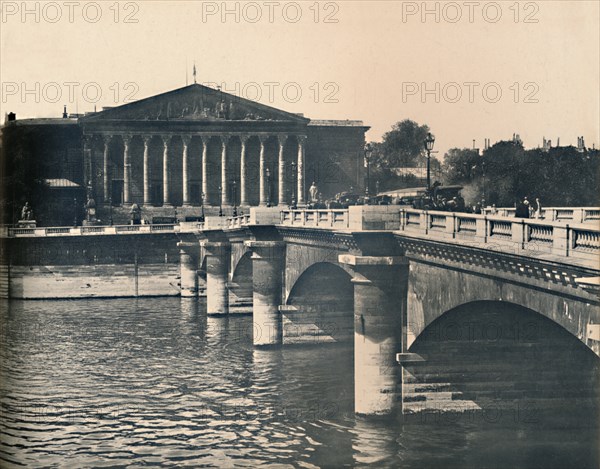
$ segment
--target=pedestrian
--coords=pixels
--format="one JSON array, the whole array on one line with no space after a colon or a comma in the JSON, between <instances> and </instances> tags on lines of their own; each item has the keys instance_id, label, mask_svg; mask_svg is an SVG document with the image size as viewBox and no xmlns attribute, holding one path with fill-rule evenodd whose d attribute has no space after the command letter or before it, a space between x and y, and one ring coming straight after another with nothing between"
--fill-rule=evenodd
<instances>
[{"instance_id":1,"label":"pedestrian","mask_svg":"<svg viewBox=\"0 0 600 469\"><path fill-rule=\"evenodd\" d=\"M518 218L529 218L529 203L528 203L526 198L524 199L519 201L517 204L515 212L515 217Z\"/></svg>"},{"instance_id":2,"label":"pedestrian","mask_svg":"<svg viewBox=\"0 0 600 469\"><path fill-rule=\"evenodd\" d=\"M523 205L525 206L526 210L524 209L523 213L524 217L522 218L530 218L533 213L533 209L527 197L525 196L523 200Z\"/></svg>"}]
</instances>

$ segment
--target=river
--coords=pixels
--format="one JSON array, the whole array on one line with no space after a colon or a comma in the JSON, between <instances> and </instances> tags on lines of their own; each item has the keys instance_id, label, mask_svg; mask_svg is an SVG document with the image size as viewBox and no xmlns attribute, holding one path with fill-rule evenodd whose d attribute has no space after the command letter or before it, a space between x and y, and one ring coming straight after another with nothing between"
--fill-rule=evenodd
<instances>
[{"instance_id":1,"label":"river","mask_svg":"<svg viewBox=\"0 0 600 469\"><path fill-rule=\"evenodd\" d=\"M0 462L2 467L46 467L67 468L100 467L362 467L443 468L508 467L595 467L598 462L594 443L577 431L547 426L534 418L499 419L473 414L451 417L414 418L410 422L357 420L353 414L353 349L351 344L294 346L259 351L252 346L252 317L244 315L207 319L203 299L163 298L54 301L5 301L1 303Z\"/></svg>"}]
</instances>

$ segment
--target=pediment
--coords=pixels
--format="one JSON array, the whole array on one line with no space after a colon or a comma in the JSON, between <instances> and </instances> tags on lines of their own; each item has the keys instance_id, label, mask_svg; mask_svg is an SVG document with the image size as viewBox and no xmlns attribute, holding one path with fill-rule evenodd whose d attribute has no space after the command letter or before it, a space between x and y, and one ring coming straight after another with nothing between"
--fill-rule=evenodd
<instances>
[{"instance_id":1,"label":"pediment","mask_svg":"<svg viewBox=\"0 0 600 469\"><path fill-rule=\"evenodd\" d=\"M87 122L108 120L141 121L159 121L163 120L176 121L276 121L308 123L309 119L268 106L198 84L194 84L189 86L109 109L83 117L82 120Z\"/></svg>"}]
</instances>

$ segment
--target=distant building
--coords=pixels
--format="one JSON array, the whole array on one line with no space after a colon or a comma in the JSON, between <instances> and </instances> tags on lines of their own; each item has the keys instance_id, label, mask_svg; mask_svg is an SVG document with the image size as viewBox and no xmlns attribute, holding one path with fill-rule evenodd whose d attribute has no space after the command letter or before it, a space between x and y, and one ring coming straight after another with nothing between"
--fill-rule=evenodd
<instances>
[{"instance_id":1,"label":"distant building","mask_svg":"<svg viewBox=\"0 0 600 469\"><path fill-rule=\"evenodd\" d=\"M99 204L99 216L105 219L110 204L116 217L126 214L133 203L142 205L146 217L175 213L180 217L198 214L198 208L202 203L210 214L212 208L222 205L227 210L232 206L289 205L293 193L299 205L306 201L308 188L314 180L325 197L352 187L364 187L363 151L367 127L360 121L338 120L314 120L196 84L189 86L120 106L82 115L69 115L63 109L63 118L18 120L14 114L8 115L2 131L3 178L22 175L38 182L45 180L61 181L72 190L77 187L74 204L82 205L87 194ZM19 193L3 195L3 201L10 199L15 207L24 201L28 187L21 187ZM47 190L48 197L53 196L47 184L38 184L36 191ZM74 213L71 205L62 211ZM45 219L44 224L56 223L51 219ZM36 194L41 202L47 197Z\"/></svg>"},{"instance_id":2,"label":"distant building","mask_svg":"<svg viewBox=\"0 0 600 469\"><path fill-rule=\"evenodd\" d=\"M427 172L426 167L397 167L395 168L391 168L391 172L395 175L399 177L408 178L414 178L415 184L420 185L426 184L427 178ZM432 168L431 167L430 172L432 181L438 180L442 180L442 169Z\"/></svg>"}]
</instances>

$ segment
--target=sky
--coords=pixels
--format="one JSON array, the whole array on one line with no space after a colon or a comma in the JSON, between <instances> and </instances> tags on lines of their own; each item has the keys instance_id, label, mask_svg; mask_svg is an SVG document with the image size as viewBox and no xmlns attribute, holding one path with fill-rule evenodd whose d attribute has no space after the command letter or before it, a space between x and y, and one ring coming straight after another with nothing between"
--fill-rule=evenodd
<instances>
[{"instance_id":1,"label":"sky","mask_svg":"<svg viewBox=\"0 0 600 469\"><path fill-rule=\"evenodd\" d=\"M158 94L192 83L194 63L197 81L269 105L315 119L359 119L371 127L366 139L378 142L395 122L408 118L429 126L436 137L436 148L441 154L453 147L483 146L484 137L493 142L519 134L526 147L538 147L544 137L562 145L577 144L577 136L584 136L586 145L600 147L600 1L405 2L401 1L274 2L134 1L85 1L27 2L1 0L0 5L0 113L15 112L18 118L61 116L65 103L69 112L87 112Z\"/></svg>"}]
</instances>

